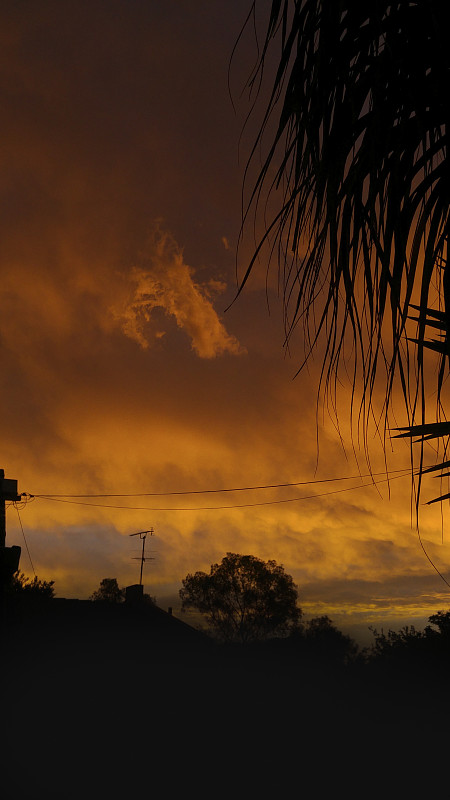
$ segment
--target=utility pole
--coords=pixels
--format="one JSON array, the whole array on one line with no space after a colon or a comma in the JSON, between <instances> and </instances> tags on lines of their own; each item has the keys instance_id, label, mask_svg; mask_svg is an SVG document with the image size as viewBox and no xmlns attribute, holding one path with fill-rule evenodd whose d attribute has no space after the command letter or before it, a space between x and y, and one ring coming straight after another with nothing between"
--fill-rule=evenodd
<instances>
[{"instance_id":1,"label":"utility pole","mask_svg":"<svg viewBox=\"0 0 450 800\"><path fill-rule=\"evenodd\" d=\"M17 480L7 479L4 476L4 470L0 468L0 602L3 607L2 611L4 612L5 592L6 587L13 575L18 570L19 566L21 550L19 546L6 547L6 501L17 502L21 500L21 496L17 493Z\"/></svg>"},{"instance_id":2,"label":"utility pole","mask_svg":"<svg viewBox=\"0 0 450 800\"><path fill-rule=\"evenodd\" d=\"M7 479L4 476L4 470L0 468L0 547L5 547L6 543L6 502L7 500L15 502L20 501L21 497L17 492L17 480Z\"/></svg>"}]
</instances>

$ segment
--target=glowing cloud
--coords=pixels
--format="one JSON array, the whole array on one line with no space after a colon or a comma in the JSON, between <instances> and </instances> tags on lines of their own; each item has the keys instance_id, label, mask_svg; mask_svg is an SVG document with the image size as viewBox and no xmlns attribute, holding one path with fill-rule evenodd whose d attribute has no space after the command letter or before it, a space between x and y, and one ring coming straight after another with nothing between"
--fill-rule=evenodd
<instances>
[{"instance_id":1,"label":"glowing cloud","mask_svg":"<svg viewBox=\"0 0 450 800\"><path fill-rule=\"evenodd\" d=\"M194 281L194 270L184 262L183 254L171 235L158 228L150 241L149 252L145 254L142 266L134 266L131 277L135 287L131 300L122 311L113 311L121 323L123 332L141 345L144 349L149 347L151 340L162 338L165 332L160 329L151 331L148 323L152 322L155 309L161 309L166 315L174 318L178 327L184 330L190 338L194 352L202 359L211 359L224 354L238 355L245 352L235 337L227 332L213 305L213 297L225 290L226 285L218 281L211 280L202 286Z\"/></svg>"}]
</instances>

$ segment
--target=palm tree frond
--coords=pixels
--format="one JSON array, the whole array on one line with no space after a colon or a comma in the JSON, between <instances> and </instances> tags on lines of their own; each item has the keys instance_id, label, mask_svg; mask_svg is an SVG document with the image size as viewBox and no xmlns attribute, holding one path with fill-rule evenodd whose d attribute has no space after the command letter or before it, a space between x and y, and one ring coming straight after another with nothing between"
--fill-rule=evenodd
<instances>
[{"instance_id":1,"label":"palm tree frond","mask_svg":"<svg viewBox=\"0 0 450 800\"><path fill-rule=\"evenodd\" d=\"M447 38L449 15L448 5L440 0L389 1L385 0L335 0L273 0L258 70L261 75L276 52L275 76L246 173L250 177L253 164L257 170L243 217L243 228L253 213L257 229L260 208L273 210L243 280L243 285L270 241L268 261L275 255L283 294L287 344L299 321L303 326L307 362L310 353L323 343L325 353L319 386L325 396L333 392L343 369L352 375L351 405L355 402L357 381L362 388L358 418L366 441L369 420L373 415L373 393L381 374L385 383L385 432L395 383L399 381L409 426L400 436L411 436L417 419L425 420L424 360L426 352L436 352L441 359L435 391L440 406L450 327L450 267L447 260L450 187L447 153L447 123L450 116L450 51ZM411 308L417 311L413 354L408 347L406 329ZM445 335L444 341L426 339L426 326L431 324ZM265 153L258 167L254 163L259 152ZM433 310L436 294L439 307Z\"/></svg>"}]
</instances>

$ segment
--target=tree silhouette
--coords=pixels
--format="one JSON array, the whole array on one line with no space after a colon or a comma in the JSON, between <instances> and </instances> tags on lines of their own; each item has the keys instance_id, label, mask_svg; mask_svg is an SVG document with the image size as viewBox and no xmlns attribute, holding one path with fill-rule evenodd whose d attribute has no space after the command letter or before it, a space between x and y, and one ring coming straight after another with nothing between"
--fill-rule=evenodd
<instances>
[{"instance_id":1,"label":"tree silhouette","mask_svg":"<svg viewBox=\"0 0 450 800\"><path fill-rule=\"evenodd\" d=\"M271 637L285 635L296 628L301 618L301 611L297 605L297 590L291 577L285 573L283 567L270 560L266 562L254 556L228 553L219 564L212 564L209 575L199 571L194 574L189 574L182 582L180 593L183 609L194 608L204 614L208 623L223 641L244 643L264 640Z\"/></svg>"},{"instance_id":2,"label":"tree silhouette","mask_svg":"<svg viewBox=\"0 0 450 800\"><path fill-rule=\"evenodd\" d=\"M357 644L352 640L350 636L343 633L335 626L330 618L326 615L313 618L306 623L302 632L302 635L311 655L326 657L330 663L340 662L345 663L350 661L356 657L358 650Z\"/></svg>"},{"instance_id":3,"label":"tree silhouette","mask_svg":"<svg viewBox=\"0 0 450 800\"><path fill-rule=\"evenodd\" d=\"M433 629L429 626L433 625L436 626L438 630L440 635L450 642L450 611L445 612L441 610L432 615L428 619L429 624L425 630L429 634Z\"/></svg>"},{"instance_id":4,"label":"tree silhouette","mask_svg":"<svg viewBox=\"0 0 450 800\"><path fill-rule=\"evenodd\" d=\"M428 618L428 623L423 630L417 630L413 625L405 626L398 631L388 630L387 633L371 628L374 638L372 645L363 652L363 657L368 665L400 669L405 674L405 667L414 674L419 671L423 677L425 669L430 670L434 680L447 676L450 657L450 611L439 611Z\"/></svg>"},{"instance_id":5,"label":"tree silhouette","mask_svg":"<svg viewBox=\"0 0 450 800\"><path fill-rule=\"evenodd\" d=\"M46 581L35 576L31 579L19 571L16 571L3 586L0 605L2 611L0 623L14 624L25 619L31 613L47 608L47 604L53 601L54 593L54 580Z\"/></svg>"},{"instance_id":6,"label":"tree silhouette","mask_svg":"<svg viewBox=\"0 0 450 800\"><path fill-rule=\"evenodd\" d=\"M17 571L13 576L7 589L7 595L11 598L21 598L26 601L47 600L54 598L54 581L48 581L40 579L35 575L32 579Z\"/></svg>"},{"instance_id":7,"label":"tree silhouette","mask_svg":"<svg viewBox=\"0 0 450 800\"><path fill-rule=\"evenodd\" d=\"M125 596L124 589L120 588L116 578L105 578L100 581L99 588L90 596L90 600L101 602L118 603L123 601Z\"/></svg>"},{"instance_id":8,"label":"tree silhouette","mask_svg":"<svg viewBox=\"0 0 450 800\"><path fill-rule=\"evenodd\" d=\"M390 426L394 387L398 386L404 402L407 425L397 434L420 441L418 496L423 468L423 442L450 435L440 400L450 352L450 268L447 261L449 214L449 172L446 157L450 95L448 84L450 57L447 36L450 9L442 0L331 2L320 0L273 0L259 59L248 84L256 99L269 70L273 78L256 140L248 162L244 188L250 186L243 212L243 231L253 214L257 230L260 212L264 211L264 231L239 286L241 291L260 257L277 262L284 299L286 344L297 324L303 325L305 348L301 369L316 349L323 348L324 355L319 384L321 396L335 402L337 381L345 372L350 376L352 422L366 446L369 423L374 420L385 446ZM437 403L432 423L426 420L426 350L437 353L440 367L430 376ZM372 399L381 379L385 398L382 409L377 413ZM427 341L429 326L438 332L438 339ZM249 19L260 6L253 2ZM256 164L256 178L250 178Z\"/></svg>"}]
</instances>

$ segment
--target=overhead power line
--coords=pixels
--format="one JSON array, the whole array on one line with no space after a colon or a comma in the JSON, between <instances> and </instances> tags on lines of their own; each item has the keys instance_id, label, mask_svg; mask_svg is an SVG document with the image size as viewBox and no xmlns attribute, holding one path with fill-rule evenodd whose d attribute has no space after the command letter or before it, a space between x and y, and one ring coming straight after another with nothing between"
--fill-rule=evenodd
<instances>
[{"instance_id":1,"label":"overhead power line","mask_svg":"<svg viewBox=\"0 0 450 800\"><path fill-rule=\"evenodd\" d=\"M370 473L332 478L316 479L304 481L290 482L275 484L256 485L227 488L157 492L125 493L105 493L73 494L69 493L59 494L29 494L28 497L33 498L43 498L47 499L62 498L102 498L125 497L161 497L227 493L271 489L287 488L291 487L311 485L341 481L355 480L369 478L374 478L381 475L386 477L386 471L377 473ZM391 470L392 477L400 476L404 474L410 474L410 468Z\"/></svg>"},{"instance_id":2,"label":"overhead power line","mask_svg":"<svg viewBox=\"0 0 450 800\"><path fill-rule=\"evenodd\" d=\"M36 499L101 508L107 508L129 510L162 511L196 511L223 510L254 507L298 502L369 487L373 486L410 475L410 470L396 470L402 474L395 474L377 481L373 480L356 486L347 487L300 497L220 506L171 507L144 507L86 502L69 498L78 496L72 495L59 496L53 495L33 495ZM79 495L79 497L108 497L112 496L125 497L152 496L147 494L145 495ZM295 486L301 484L284 484L279 486ZM279 488L279 487L249 487L247 488ZM349 480L352 478L342 478L336 480ZM303 485L314 482L302 482ZM181 492L168 494L185 494ZM244 489L237 489L233 491L242 491ZM233 490L214 490L218 491L231 491ZM320 483L325 481L316 481Z\"/></svg>"},{"instance_id":3,"label":"overhead power line","mask_svg":"<svg viewBox=\"0 0 450 800\"><path fill-rule=\"evenodd\" d=\"M24 530L19 510L18 503L13 504L16 509L21 530L24 541L31 566L33 573L36 578L36 574L33 562L31 556Z\"/></svg>"}]
</instances>

